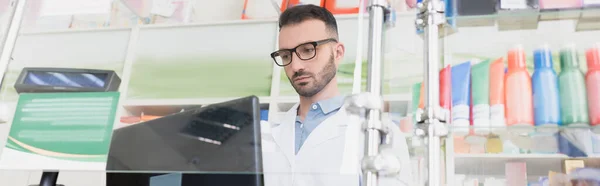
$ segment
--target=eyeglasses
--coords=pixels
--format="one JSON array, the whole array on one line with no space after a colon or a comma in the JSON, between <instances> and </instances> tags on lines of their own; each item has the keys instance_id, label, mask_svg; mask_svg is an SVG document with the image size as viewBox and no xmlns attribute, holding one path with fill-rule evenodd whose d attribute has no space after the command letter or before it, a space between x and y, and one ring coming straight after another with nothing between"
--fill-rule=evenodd
<instances>
[{"instance_id":1,"label":"eyeglasses","mask_svg":"<svg viewBox=\"0 0 600 186\"><path fill-rule=\"evenodd\" d=\"M317 46L331 42L337 42L337 40L333 38L326 39L312 42L303 43L299 45L294 48L290 49L282 49L274 52L270 54L272 58L278 66L285 66L289 65L292 61L292 53L296 53L300 60L310 60L316 56L316 48Z\"/></svg>"}]
</instances>

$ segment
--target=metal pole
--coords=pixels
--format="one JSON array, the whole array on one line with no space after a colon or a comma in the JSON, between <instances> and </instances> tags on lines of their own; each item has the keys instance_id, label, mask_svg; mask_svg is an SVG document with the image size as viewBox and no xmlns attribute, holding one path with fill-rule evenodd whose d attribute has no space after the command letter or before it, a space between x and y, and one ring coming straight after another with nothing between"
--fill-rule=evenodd
<instances>
[{"instance_id":1,"label":"metal pole","mask_svg":"<svg viewBox=\"0 0 600 186\"><path fill-rule=\"evenodd\" d=\"M435 111L439 106L439 66L438 37L439 31L438 22L436 18L437 11L436 7L439 0L430 0L427 6L427 28L425 32L427 42L425 46L426 56L424 64L424 78L426 99L424 99L425 109L425 113L429 118L425 122L429 124L427 127L428 133L428 168L429 186L436 186L441 185L440 175L441 177L441 168L440 164L441 148L440 136L436 135L436 126L440 124Z\"/></svg>"},{"instance_id":2,"label":"metal pole","mask_svg":"<svg viewBox=\"0 0 600 186\"><path fill-rule=\"evenodd\" d=\"M440 113L439 96L439 35L439 28L445 21L443 4L441 0L424 0L418 4L420 11L416 22L417 26L424 31L424 38L426 41L424 45L424 87L425 95L424 102L425 106L423 115L421 119L419 128L423 130L428 142L428 186L437 186L442 185L441 174L441 141L447 134L447 128L444 123L448 119Z\"/></svg>"},{"instance_id":3,"label":"metal pole","mask_svg":"<svg viewBox=\"0 0 600 186\"><path fill-rule=\"evenodd\" d=\"M371 0L368 8L369 14L369 35L368 66L367 87L367 91L374 95L381 95L382 91L382 66L383 30L385 18L385 11L387 2L384 0ZM372 109L366 111L367 123L365 142L365 157L374 157L379 155L379 148L381 144L381 111ZM376 186L378 183L378 173L371 170L367 169L363 171L362 186Z\"/></svg>"},{"instance_id":4,"label":"metal pole","mask_svg":"<svg viewBox=\"0 0 600 186\"><path fill-rule=\"evenodd\" d=\"M24 13L26 2L26 0L15 0L16 5L9 28L0 58L0 85L2 85L3 79L8 67L14 48L18 35L22 20Z\"/></svg>"}]
</instances>

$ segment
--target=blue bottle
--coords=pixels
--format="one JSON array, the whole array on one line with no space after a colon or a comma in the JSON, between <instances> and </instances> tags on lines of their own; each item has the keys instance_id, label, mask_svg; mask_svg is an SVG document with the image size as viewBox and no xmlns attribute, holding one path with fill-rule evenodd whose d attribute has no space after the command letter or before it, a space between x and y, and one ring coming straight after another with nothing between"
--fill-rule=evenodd
<instances>
[{"instance_id":1,"label":"blue bottle","mask_svg":"<svg viewBox=\"0 0 600 186\"><path fill-rule=\"evenodd\" d=\"M560 123L560 105L558 83L557 75L553 68L553 64L551 51L547 48L542 48L534 51L534 72L532 76L534 115L535 126L550 127L557 127Z\"/></svg>"}]
</instances>

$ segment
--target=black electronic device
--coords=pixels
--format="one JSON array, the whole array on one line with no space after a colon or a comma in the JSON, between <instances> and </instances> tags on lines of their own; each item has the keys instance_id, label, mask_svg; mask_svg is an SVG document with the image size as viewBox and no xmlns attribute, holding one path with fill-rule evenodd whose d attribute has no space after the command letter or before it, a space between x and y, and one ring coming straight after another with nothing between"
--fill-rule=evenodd
<instances>
[{"instance_id":1,"label":"black electronic device","mask_svg":"<svg viewBox=\"0 0 600 186\"><path fill-rule=\"evenodd\" d=\"M479 15L492 15L497 13L496 7L498 2L498 0L459 0L455 2L458 10L458 15L466 16Z\"/></svg>"},{"instance_id":2,"label":"black electronic device","mask_svg":"<svg viewBox=\"0 0 600 186\"><path fill-rule=\"evenodd\" d=\"M24 68L20 74L14 86L18 93L29 92L103 92L118 91L121 80L114 71L108 70L81 69L65 68Z\"/></svg>"},{"instance_id":3,"label":"black electronic device","mask_svg":"<svg viewBox=\"0 0 600 186\"><path fill-rule=\"evenodd\" d=\"M245 185L262 185L262 158L260 142L260 109L258 98L254 96L229 101L210 105L173 114L152 120L117 129L113 133L107 165L107 170L119 172L124 171L136 171L160 173L165 172L192 172L206 174L202 177L205 183L214 183L219 186L219 180L223 180L223 174L233 177L251 176L255 182ZM221 175L219 176L205 176L207 175ZM107 184L112 180L107 179Z\"/></svg>"}]
</instances>

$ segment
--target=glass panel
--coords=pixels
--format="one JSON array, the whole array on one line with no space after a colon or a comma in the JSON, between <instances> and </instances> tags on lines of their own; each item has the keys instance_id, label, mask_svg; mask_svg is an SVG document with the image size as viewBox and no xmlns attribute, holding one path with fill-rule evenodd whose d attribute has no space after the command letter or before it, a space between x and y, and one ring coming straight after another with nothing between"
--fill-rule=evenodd
<instances>
[{"instance_id":1,"label":"glass panel","mask_svg":"<svg viewBox=\"0 0 600 186\"><path fill-rule=\"evenodd\" d=\"M509 185L537 184L555 174L555 178L570 174L573 167L599 168L598 159L600 154L598 130L590 125L596 125L594 118L595 93L590 94L589 91L595 91L595 83L590 84L586 83L588 74L594 74L595 63L590 59L593 48L597 48L599 30L597 18L600 10L580 5L550 8L554 1L546 1L544 5L523 4L523 9L499 9L493 8L485 12L475 12L474 7L457 7L458 15L448 19L455 27L446 25L441 32L444 64L451 65L452 105L451 137L447 140L447 155L453 159L452 166L448 170L456 184L490 183L494 182Z\"/></svg>"},{"instance_id":2,"label":"glass panel","mask_svg":"<svg viewBox=\"0 0 600 186\"><path fill-rule=\"evenodd\" d=\"M344 44L346 52L345 53L344 58L338 68L337 76L338 87L343 94L347 94L351 93L352 89L354 69L358 48L357 50L358 40L358 16L353 15L351 16L336 16L337 21L339 37L340 42ZM362 86L366 87L366 79L367 65L366 61L367 57L367 44L368 28L368 18L365 18L363 23L362 34L363 32L362 41L363 45L362 49L362 75L363 79ZM281 67L280 96L297 96L296 92L290 83L290 81L287 76L284 69ZM293 61L296 62L304 62L302 61Z\"/></svg>"},{"instance_id":3,"label":"glass panel","mask_svg":"<svg viewBox=\"0 0 600 186\"><path fill-rule=\"evenodd\" d=\"M494 179L505 183L524 183L522 182L514 182L524 179L530 183L536 183L544 177L548 177L553 174L575 174L574 169L579 168L600 168L600 146L600 136L592 132L589 128L581 127L561 127L558 133L546 132L525 132L529 131L547 131L546 127L526 128L512 127L510 128L491 128L491 133L477 132L478 128L453 128L454 131L471 131L466 135L461 132L454 132L450 141L452 149L448 149L454 158L455 169L450 171L454 171L456 180L462 180L466 183L472 183L473 179L479 182L489 181Z\"/></svg>"},{"instance_id":4,"label":"glass panel","mask_svg":"<svg viewBox=\"0 0 600 186\"><path fill-rule=\"evenodd\" d=\"M266 96L270 95L270 85L273 62L269 55L273 51L275 38L276 24L270 21L238 24L229 23L216 25L196 25L175 28L171 27L159 28L144 28L140 30L139 40L135 43L137 48L127 97L131 100L154 99L183 99L206 98L227 98L251 95ZM251 33L252 37L242 33Z\"/></svg>"},{"instance_id":5,"label":"glass panel","mask_svg":"<svg viewBox=\"0 0 600 186\"><path fill-rule=\"evenodd\" d=\"M38 172L37 171L17 170L0 170L0 180L2 180L2 184L5 185L26 185L33 184L30 180L34 172ZM38 176L38 180L36 184L39 183L39 178Z\"/></svg>"},{"instance_id":6,"label":"glass panel","mask_svg":"<svg viewBox=\"0 0 600 186\"><path fill-rule=\"evenodd\" d=\"M384 33L384 49L383 53L384 57L383 82L383 93L392 97L408 97L411 85L422 79L422 49L421 38L415 34L414 24L415 14L411 12L398 12L393 26L389 27ZM358 42L358 16L354 14L350 15L336 16L337 20L340 40L344 44L346 52L337 72L338 86L342 94L350 94L352 90L355 64L358 50L362 51L362 90L366 90L368 47L368 13L366 13L362 27L362 32L361 49L357 48ZM280 96L296 96L297 94L282 68L281 72L280 91Z\"/></svg>"},{"instance_id":7,"label":"glass panel","mask_svg":"<svg viewBox=\"0 0 600 186\"><path fill-rule=\"evenodd\" d=\"M14 89L14 83L24 67L52 67L75 68L113 70L122 78L122 72L130 31L128 30L113 30L115 31L97 32L60 33L48 34L22 34L17 41L2 88L0 101L13 102L17 100L18 95Z\"/></svg>"},{"instance_id":8,"label":"glass panel","mask_svg":"<svg viewBox=\"0 0 600 186\"><path fill-rule=\"evenodd\" d=\"M56 68L70 68L112 70L120 77L124 77L122 72L130 31L128 30L113 30L96 32L92 31L81 32L47 33L41 33L21 34L17 40L9 65L0 89L0 128L7 131L10 127L19 95L16 91L14 86L23 68L27 67ZM6 140L0 141L0 146L4 146ZM0 136L0 139L6 139L6 137ZM2 132L3 135L9 132Z\"/></svg>"},{"instance_id":9,"label":"glass panel","mask_svg":"<svg viewBox=\"0 0 600 186\"><path fill-rule=\"evenodd\" d=\"M7 36L12 15L14 11L14 6L11 5L11 0L1 0L0 3L0 56L2 53L3 47Z\"/></svg>"},{"instance_id":10,"label":"glass panel","mask_svg":"<svg viewBox=\"0 0 600 186\"><path fill-rule=\"evenodd\" d=\"M89 0L77 1L38 0L34 1L27 1L21 26L21 32L33 32L62 31L72 29L89 29L112 28L125 28L142 24L149 21L140 17L130 9L131 5L126 3L126 1L116 0Z\"/></svg>"}]
</instances>

